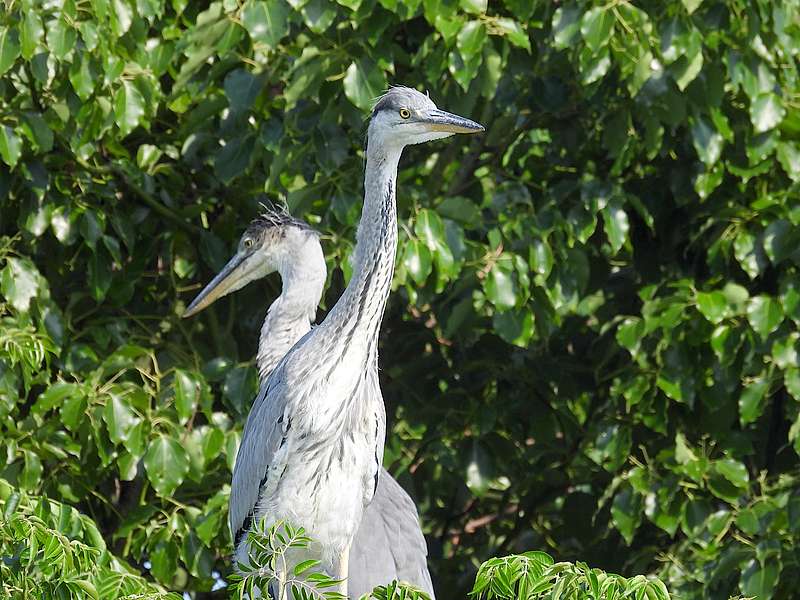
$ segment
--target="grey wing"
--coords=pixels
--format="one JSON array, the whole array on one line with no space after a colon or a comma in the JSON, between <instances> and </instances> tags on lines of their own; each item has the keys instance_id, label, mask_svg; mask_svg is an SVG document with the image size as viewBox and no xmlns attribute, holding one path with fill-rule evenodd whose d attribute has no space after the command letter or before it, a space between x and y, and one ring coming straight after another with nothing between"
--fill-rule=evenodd
<instances>
[{"instance_id":1,"label":"grey wing","mask_svg":"<svg viewBox=\"0 0 800 600\"><path fill-rule=\"evenodd\" d=\"M386 470L382 469L373 502L367 507L351 550L348 579L348 588L353 598L369 592L378 585L385 585L395 579L412 584L434 598L434 592L427 564L427 546L421 528L415 504L408 494Z\"/></svg>"},{"instance_id":2,"label":"grey wing","mask_svg":"<svg viewBox=\"0 0 800 600\"><path fill-rule=\"evenodd\" d=\"M229 515L229 523L234 542L234 548L238 547L240 541L252 524L255 508L259 498L261 488L265 484L270 467L275 468L274 461L284 459L277 455L289 432L291 425L291 417L286 411L288 398L282 370L278 367L266 382L260 386L259 393L248 416L234 466L231 488Z\"/></svg>"}]
</instances>

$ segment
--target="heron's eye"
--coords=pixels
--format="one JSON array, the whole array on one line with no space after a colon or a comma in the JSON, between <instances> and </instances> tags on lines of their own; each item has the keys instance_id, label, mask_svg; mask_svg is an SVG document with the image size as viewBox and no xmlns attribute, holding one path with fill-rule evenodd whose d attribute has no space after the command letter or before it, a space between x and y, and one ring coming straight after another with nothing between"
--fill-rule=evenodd
<instances>
[{"instance_id":1,"label":"heron's eye","mask_svg":"<svg viewBox=\"0 0 800 600\"><path fill-rule=\"evenodd\" d=\"M399 113L400 117L404 119L408 119L409 118L411 114L409 110L404 108L400 108Z\"/></svg>"},{"instance_id":2,"label":"heron's eye","mask_svg":"<svg viewBox=\"0 0 800 600\"><path fill-rule=\"evenodd\" d=\"M253 246L253 240L248 238L244 240L244 247L249 249L250 248Z\"/></svg>"}]
</instances>

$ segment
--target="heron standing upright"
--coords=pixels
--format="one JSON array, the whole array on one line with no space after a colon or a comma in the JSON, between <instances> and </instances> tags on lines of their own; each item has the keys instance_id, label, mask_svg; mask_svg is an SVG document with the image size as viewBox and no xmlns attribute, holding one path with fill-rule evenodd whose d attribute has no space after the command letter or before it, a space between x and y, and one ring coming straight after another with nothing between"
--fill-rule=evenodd
<instances>
[{"instance_id":1,"label":"heron standing upright","mask_svg":"<svg viewBox=\"0 0 800 600\"><path fill-rule=\"evenodd\" d=\"M398 163L404 147L461 133L483 132L483 126L462 117L439 110L427 96L409 88L397 87L386 93L375 105L368 130L364 203L357 233L353 274L344 292L325 319L291 348L259 391L246 422L234 470L230 506L230 524L238 539L236 561L246 561L247 547L239 530L247 533L255 519L264 518L267 527L281 520L304 527L316 544L288 556L288 570L301 561L316 557L328 574L343 580L339 590L346 595L350 547L365 510L373 497L382 462L385 427L385 412L378 382L377 365L378 335L393 273L397 242L395 187ZM247 274L263 268L256 259L240 266ZM279 581L285 581L287 573L278 573Z\"/></svg>"},{"instance_id":2,"label":"heron standing upright","mask_svg":"<svg viewBox=\"0 0 800 600\"><path fill-rule=\"evenodd\" d=\"M228 264L243 265L252 254L258 254L265 272L279 271L282 283L282 292L269 307L261 329L257 357L257 364L261 381L265 381L286 352L311 328L327 276L327 268L317 232L302 220L291 217L284 209L266 208L265 212L251 222L241 239L236 254ZM374 498L367 508L352 545L347 579L349 593L356 598L371 592L375 587L396 580L412 584L434 598L433 586L427 564L427 548L413 500L385 469L381 469ZM186 310L184 317L194 315L224 295L240 289L258 277L257 271L247 274L239 268L226 268L197 297Z\"/></svg>"}]
</instances>

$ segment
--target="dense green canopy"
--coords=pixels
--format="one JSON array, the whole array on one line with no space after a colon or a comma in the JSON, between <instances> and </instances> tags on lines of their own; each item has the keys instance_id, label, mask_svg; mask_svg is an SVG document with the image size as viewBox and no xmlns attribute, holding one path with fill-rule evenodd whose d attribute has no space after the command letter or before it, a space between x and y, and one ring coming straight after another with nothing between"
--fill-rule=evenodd
<instances>
[{"instance_id":1,"label":"dense green canopy","mask_svg":"<svg viewBox=\"0 0 800 600\"><path fill-rule=\"evenodd\" d=\"M655 573L680 598L790 598L798 583L800 396L798 245L800 238L800 3L796 0L487 1L483 0L225 0L208 3L183 0L6 0L0 16L0 442L0 497L10 515L14 489L71 506L93 523L110 550L168 589L203 594L231 572L227 509L230 469L257 378L252 362L264 309L280 289L277 279L252 286L188 322L179 317L192 295L221 267L261 200L282 201L323 232L331 279L323 309L330 308L346 282L360 206L365 122L371 102L392 82L429 90L437 105L487 124L487 134L407 149L398 180L400 243L395 280L382 332L381 369L389 422L385 463L418 501L440 598L463 598L485 558L534 549L624 574Z\"/></svg>"}]
</instances>

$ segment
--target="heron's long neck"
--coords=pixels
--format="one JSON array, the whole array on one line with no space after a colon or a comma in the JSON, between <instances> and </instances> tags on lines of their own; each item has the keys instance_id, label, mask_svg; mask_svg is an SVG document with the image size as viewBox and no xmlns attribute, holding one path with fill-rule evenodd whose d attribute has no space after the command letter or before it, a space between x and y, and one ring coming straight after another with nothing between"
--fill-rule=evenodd
<instances>
[{"instance_id":1,"label":"heron's long neck","mask_svg":"<svg viewBox=\"0 0 800 600\"><path fill-rule=\"evenodd\" d=\"M279 268L282 284L282 293L270 306L262 326L258 348L257 361L260 380L265 381L283 357L301 337L310 331L322 293L327 274L324 256L318 240L315 236L307 242L305 246L283 260Z\"/></svg>"},{"instance_id":2,"label":"heron's long neck","mask_svg":"<svg viewBox=\"0 0 800 600\"><path fill-rule=\"evenodd\" d=\"M344 293L325 321L325 326L337 336L345 352L353 341L364 342L369 354L374 354L380 326L393 275L397 241L397 227L395 193L397 168L401 152L400 148L386 148L369 140L367 151L364 204L357 234L357 241L354 254L353 275Z\"/></svg>"}]
</instances>

